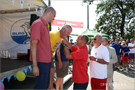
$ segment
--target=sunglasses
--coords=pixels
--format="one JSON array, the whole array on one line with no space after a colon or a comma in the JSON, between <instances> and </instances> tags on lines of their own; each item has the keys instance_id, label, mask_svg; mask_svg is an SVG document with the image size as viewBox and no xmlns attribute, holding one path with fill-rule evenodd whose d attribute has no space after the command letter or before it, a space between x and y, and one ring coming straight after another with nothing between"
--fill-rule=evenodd
<instances>
[{"instance_id":1,"label":"sunglasses","mask_svg":"<svg viewBox=\"0 0 135 90\"><path fill-rule=\"evenodd\" d=\"M96 38L93 38L93 40L96 40Z\"/></svg>"}]
</instances>

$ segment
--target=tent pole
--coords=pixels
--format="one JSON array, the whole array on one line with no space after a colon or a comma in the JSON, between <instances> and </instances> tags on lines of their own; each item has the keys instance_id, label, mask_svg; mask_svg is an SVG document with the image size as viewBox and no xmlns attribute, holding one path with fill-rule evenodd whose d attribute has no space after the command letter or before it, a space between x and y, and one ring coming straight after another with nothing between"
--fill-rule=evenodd
<instances>
[{"instance_id":1,"label":"tent pole","mask_svg":"<svg viewBox=\"0 0 135 90\"><path fill-rule=\"evenodd\" d=\"M89 1L87 1L87 29L89 29Z\"/></svg>"},{"instance_id":2,"label":"tent pole","mask_svg":"<svg viewBox=\"0 0 135 90\"><path fill-rule=\"evenodd\" d=\"M44 7L48 7L44 1L42 0L40 1L46 6Z\"/></svg>"},{"instance_id":3,"label":"tent pole","mask_svg":"<svg viewBox=\"0 0 135 90\"><path fill-rule=\"evenodd\" d=\"M51 6L51 0L48 0L48 6ZM51 23L47 23L49 24L49 31L51 31Z\"/></svg>"}]
</instances>

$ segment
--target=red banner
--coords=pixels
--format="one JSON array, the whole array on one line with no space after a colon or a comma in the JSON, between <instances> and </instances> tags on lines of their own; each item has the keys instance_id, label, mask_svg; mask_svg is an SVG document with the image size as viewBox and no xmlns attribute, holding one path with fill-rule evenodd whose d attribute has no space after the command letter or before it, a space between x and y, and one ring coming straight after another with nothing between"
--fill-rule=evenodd
<instances>
[{"instance_id":1,"label":"red banner","mask_svg":"<svg viewBox=\"0 0 135 90\"><path fill-rule=\"evenodd\" d=\"M63 26L65 23L71 25L72 27L79 28L83 28L83 22L75 22L71 21L59 20L55 20L57 19L53 20L52 26Z\"/></svg>"}]
</instances>

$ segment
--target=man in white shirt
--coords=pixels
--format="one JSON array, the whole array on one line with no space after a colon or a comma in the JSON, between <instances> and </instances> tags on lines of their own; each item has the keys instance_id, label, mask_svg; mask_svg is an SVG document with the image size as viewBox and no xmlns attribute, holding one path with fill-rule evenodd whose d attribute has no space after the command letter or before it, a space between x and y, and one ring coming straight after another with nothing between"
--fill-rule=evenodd
<instances>
[{"instance_id":1,"label":"man in white shirt","mask_svg":"<svg viewBox=\"0 0 135 90\"><path fill-rule=\"evenodd\" d=\"M132 42L128 44L128 46L130 49L129 55L129 59L130 65L129 63L129 68L131 68L132 62L133 59L133 66L135 69L135 44L133 39L131 37L130 42Z\"/></svg>"},{"instance_id":2,"label":"man in white shirt","mask_svg":"<svg viewBox=\"0 0 135 90\"><path fill-rule=\"evenodd\" d=\"M101 44L102 40L102 36L100 34L96 34L93 39L94 46L91 51L91 56L89 56L90 61L89 59L90 65L89 63L90 67L90 72L91 82L91 86L92 90L96 90L94 89L98 90L103 89L101 90L106 90L107 74L107 65L108 65L110 60L109 57L109 52L107 48Z\"/></svg>"}]
</instances>

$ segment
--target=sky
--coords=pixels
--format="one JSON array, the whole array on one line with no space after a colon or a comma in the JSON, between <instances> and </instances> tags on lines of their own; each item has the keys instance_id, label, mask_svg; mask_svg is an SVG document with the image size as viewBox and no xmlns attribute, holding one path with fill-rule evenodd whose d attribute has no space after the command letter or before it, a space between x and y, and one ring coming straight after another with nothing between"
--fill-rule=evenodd
<instances>
[{"instance_id":1,"label":"sky","mask_svg":"<svg viewBox=\"0 0 135 90\"><path fill-rule=\"evenodd\" d=\"M56 15L55 19L64 20L78 22L83 22L83 28L73 28L72 34L73 33L80 33L87 29L87 3L82 3L82 0L51 0L51 6L55 8L54 9L56 10ZM97 0L98 1L94 1L94 4L90 5L89 6L89 29L93 30L94 27L96 23L96 19L98 19L97 15L95 14L96 6L95 4L99 3L99 1ZM44 0L47 5L48 5L48 0ZM52 27L53 30L52 31L55 29L56 30L57 28Z\"/></svg>"}]
</instances>

